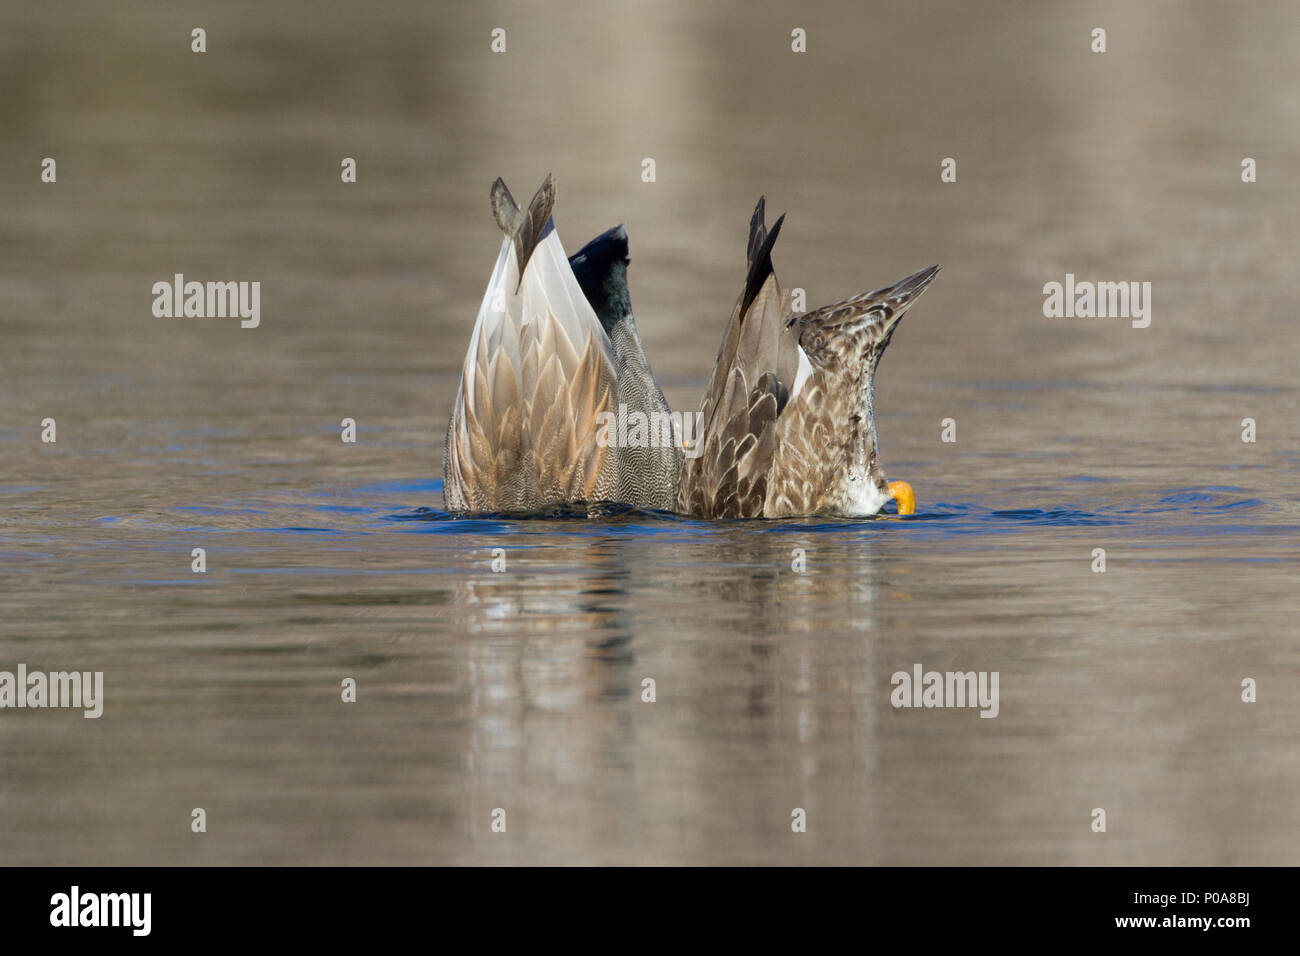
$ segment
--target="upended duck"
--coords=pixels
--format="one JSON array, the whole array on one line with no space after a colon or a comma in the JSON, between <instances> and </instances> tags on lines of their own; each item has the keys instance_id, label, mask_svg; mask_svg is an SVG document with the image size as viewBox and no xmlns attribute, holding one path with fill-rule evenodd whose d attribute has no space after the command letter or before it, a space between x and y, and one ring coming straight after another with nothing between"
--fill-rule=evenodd
<instances>
[{"instance_id":1,"label":"upended duck","mask_svg":"<svg viewBox=\"0 0 1300 956\"><path fill-rule=\"evenodd\" d=\"M827 515L854 517L874 515L893 498L901 515L914 512L914 496L907 482L886 482L878 460L872 400L875 368L898 322L940 269L933 266L886 288L794 317L772 267L771 251L784 217L768 232L761 198L750 223L747 280L731 316L701 410L699 438L684 454L681 429L654 377L636 329L626 279L629 240L623 226L606 231L566 260L551 215L556 193L549 175L526 211L519 209L501 179L492 186L492 210L505 238L474 327L449 425L444 455L444 500L450 512L533 512L564 504L615 502L709 519ZM611 442L609 422L640 416L652 427Z\"/></svg>"},{"instance_id":2,"label":"upended duck","mask_svg":"<svg viewBox=\"0 0 1300 956\"><path fill-rule=\"evenodd\" d=\"M500 178L490 191L494 218L505 236L472 333L444 449L444 499L448 511L476 513L533 512L564 504L613 502L669 511L676 505L683 452L679 433L673 429L670 409L654 377L637 331L626 281L629 239L622 225L604 232L567 260L552 219L555 180L549 175L526 210L521 210ZM637 418L655 426L652 434L632 442L610 441L610 423Z\"/></svg>"},{"instance_id":3,"label":"upended duck","mask_svg":"<svg viewBox=\"0 0 1300 956\"><path fill-rule=\"evenodd\" d=\"M900 515L915 512L915 496L908 482L886 480L879 462L873 404L875 369L898 323L939 271L937 264L887 287L794 317L775 274L770 255L785 216L769 232L765 225L765 200L760 198L750 222L747 279L728 325L702 405L701 451L685 462L678 503L679 512L709 519L829 515L847 517L873 516L892 498Z\"/></svg>"}]
</instances>

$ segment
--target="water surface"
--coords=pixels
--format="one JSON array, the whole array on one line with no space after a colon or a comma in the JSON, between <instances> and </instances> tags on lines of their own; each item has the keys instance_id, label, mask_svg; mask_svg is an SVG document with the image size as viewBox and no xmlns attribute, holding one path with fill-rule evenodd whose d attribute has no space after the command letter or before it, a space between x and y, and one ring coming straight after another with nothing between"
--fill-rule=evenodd
<instances>
[{"instance_id":1,"label":"water surface","mask_svg":"<svg viewBox=\"0 0 1300 956\"><path fill-rule=\"evenodd\" d=\"M1300 634L1295 601L1300 528L1295 249L1300 24L1291 5L1104 4L1087 9L830 3L795 13L785 4L610 3L584 12L506 4L229 4L10 5L0 15L0 123L0 668L103 670L105 712L0 711L0 859L13 863L914 863L1295 864L1300 858ZM569 250L619 220L629 223L633 301L648 350L674 408L696 408L743 273L745 229L756 196L789 215L775 258L782 279L819 305L941 262L945 270L903 322L881 366L876 406L886 471L916 487L920 513L909 519L710 523L628 511L588 518L454 518L441 512L441 443L473 317L497 251L486 191L497 174L526 194L551 170L561 184L556 223ZM263 324L153 318L150 286L178 272L199 280L261 280ZM1153 324L1043 318L1042 285L1065 277L1153 282ZM893 709L890 675L924 668L1000 672L1000 711ZM1093 21L1109 28L1110 53L1087 52ZM209 53L189 53L189 29L207 26ZM809 53L788 52L793 25L808 29ZM58 158L58 184L38 182L43 156ZM341 157L358 158L358 183L339 183ZM1260 182L1240 183L1241 157L1259 160ZM489 53L489 30L507 27L508 53ZM958 183L939 183L940 159L958 158ZM342 418L357 420L358 442L339 441ZM1258 703L1240 701L1242 679L1258 680ZM207 833L190 832L192 808L207 810ZM791 809L807 810L807 833L791 833ZM57 420L57 444L39 441L45 417ZM490 832L493 808L507 810L507 833ZM641 182L642 158L657 159L657 182ZM1107 833L1090 832L1096 807L1108 811ZM343 679L357 681L357 703L340 701Z\"/></svg>"}]
</instances>

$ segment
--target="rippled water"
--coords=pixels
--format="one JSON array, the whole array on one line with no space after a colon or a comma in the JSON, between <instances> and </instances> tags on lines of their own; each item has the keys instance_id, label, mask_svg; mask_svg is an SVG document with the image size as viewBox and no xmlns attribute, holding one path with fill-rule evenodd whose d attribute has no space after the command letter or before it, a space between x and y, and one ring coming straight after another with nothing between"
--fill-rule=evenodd
<instances>
[{"instance_id":1,"label":"rippled water","mask_svg":"<svg viewBox=\"0 0 1300 956\"><path fill-rule=\"evenodd\" d=\"M1300 856L1300 650L1295 578L1300 539L1295 243L1299 25L1291 5L1114 4L1093 10L975 11L962 4L826 5L798 15L811 40L803 59L788 52L792 13L784 4L612 4L584 14L510 6L366 8L238 3L207 7L10 6L0 16L1 117L7 132L0 177L0 668L103 670L104 717L54 710L0 710L0 859L28 863L1295 863ZM905 519L709 523L619 509L601 517L450 517L440 510L441 441L472 319L498 247L485 197L498 173L523 193L553 169L561 186L556 222L569 249L620 219L632 233L632 295L646 344L673 407L695 408L743 273L745 227L755 197L788 214L775 265L816 304L886 283L937 260L946 268L901 326L881 367L877 405L886 473L916 487L920 513ZM152 317L150 284L174 274L263 282L262 327ZM1041 286L1065 276L1154 282L1153 324L1043 318ZM890 706L891 674L924 669L1000 672L999 714ZM1087 53L1093 17L1108 27L1111 53ZM209 53L188 53L188 30L207 19ZM505 23L507 55L487 53L487 30ZM358 183L338 183L339 157L358 157ZM1241 156L1259 159L1260 182L1240 183ZM59 158L57 185L37 180L45 155ZM958 158L958 183L937 182L944 156ZM658 159L658 182L640 182L642 157ZM343 417L358 421L356 445L338 440ZM43 418L57 419L57 444L39 441ZM207 833L190 832L192 808L207 810ZM792 809L807 810L807 833L791 833ZM1246 677L1258 681L1258 703L1240 701ZM206 573L191 572L192 548L206 549ZM507 810L507 833L491 832L493 809ZM340 701L343 679L357 681L357 703Z\"/></svg>"}]
</instances>

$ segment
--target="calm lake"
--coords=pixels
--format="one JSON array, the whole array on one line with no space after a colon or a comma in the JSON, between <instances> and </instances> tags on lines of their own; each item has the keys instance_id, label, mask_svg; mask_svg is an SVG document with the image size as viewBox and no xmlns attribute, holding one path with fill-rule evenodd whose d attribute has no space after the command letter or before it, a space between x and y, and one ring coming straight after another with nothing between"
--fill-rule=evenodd
<instances>
[{"instance_id":1,"label":"calm lake","mask_svg":"<svg viewBox=\"0 0 1300 956\"><path fill-rule=\"evenodd\" d=\"M0 8L0 670L103 672L103 711L0 708L0 861L25 864L1300 864L1300 413L1297 251L1300 234L1300 10L1291 2L1056 5L828 2L805 10L774 2L552 4L75 3ZM880 367L875 403L884 469L917 490L915 517L713 524L648 513L522 520L453 518L441 511L442 442L471 328L500 244L487 193L497 175L527 197L550 171L558 178L557 229L568 251L620 221L631 234L631 296L648 354L674 408L696 410L744 274L748 218L758 195L787 219L773 258L784 285L805 289L809 308L890 283L937 261L945 268L901 324ZM154 317L152 285L188 280L260 282L260 321ZM1077 281L1152 283L1148 328L1121 318L1046 318L1044 284ZM898 708L891 675L923 671L998 673L999 708Z\"/></svg>"}]
</instances>

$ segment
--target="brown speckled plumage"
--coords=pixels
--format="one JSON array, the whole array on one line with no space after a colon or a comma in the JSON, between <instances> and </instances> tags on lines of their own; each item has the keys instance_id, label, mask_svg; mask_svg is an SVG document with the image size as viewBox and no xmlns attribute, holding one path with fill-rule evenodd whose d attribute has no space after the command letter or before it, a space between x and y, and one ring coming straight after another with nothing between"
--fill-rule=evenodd
<instances>
[{"instance_id":1,"label":"brown speckled plumage","mask_svg":"<svg viewBox=\"0 0 1300 956\"><path fill-rule=\"evenodd\" d=\"M550 176L524 212L499 179L490 193L494 216L506 236L472 336L447 434L444 459L444 499L454 512L535 512L559 505L612 501L676 511L706 519L830 515L874 515L891 495L878 461L872 402L875 368L900 319L938 272L937 265L882 289L794 317L771 264L771 252L784 219L767 230L763 199L751 219L746 282L727 327L703 402L696 457L684 456L678 446L601 446L601 414L628 411L666 415L670 412L640 345L626 288L626 231L612 228L567 261L550 218L556 194ZM575 262L583 277L581 288L572 267Z\"/></svg>"},{"instance_id":2,"label":"brown speckled plumage","mask_svg":"<svg viewBox=\"0 0 1300 956\"><path fill-rule=\"evenodd\" d=\"M938 266L917 273L894 285L798 316L792 316L771 264L770 254L782 220L768 234L764 225L764 201L760 200L751 221L747 283L733 312L703 403L703 450L699 457L685 461L679 492L679 511L701 518L726 518L872 514L889 496L878 460L872 402L875 367L899 320L938 272Z\"/></svg>"}]
</instances>

